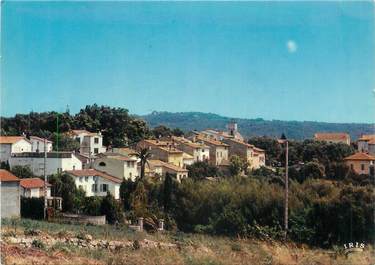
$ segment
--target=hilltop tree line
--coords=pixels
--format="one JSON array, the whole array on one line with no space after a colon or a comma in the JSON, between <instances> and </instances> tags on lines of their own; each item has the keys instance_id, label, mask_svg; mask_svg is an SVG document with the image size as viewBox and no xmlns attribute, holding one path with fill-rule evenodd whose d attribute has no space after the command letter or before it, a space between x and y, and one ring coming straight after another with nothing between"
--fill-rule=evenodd
<instances>
[{"instance_id":1,"label":"hilltop tree line","mask_svg":"<svg viewBox=\"0 0 375 265\"><path fill-rule=\"evenodd\" d=\"M178 129L171 129L164 126L159 126L151 130L145 122L130 115L127 109L123 108L115 108L107 106L99 106L95 104L89 105L79 111L77 114L73 115L68 111L62 113L54 112L31 112L28 114L17 114L13 117L1 117L1 129L0 134L7 136L14 136L23 134L37 136L49 139L55 143L54 148L58 148L61 151L68 151L77 150L80 146L75 142L64 134L72 129L84 129L93 132L97 132L101 131L103 135L103 143L105 146L120 147L137 142L146 137L157 137L173 135L180 136L184 133Z\"/></svg>"}]
</instances>

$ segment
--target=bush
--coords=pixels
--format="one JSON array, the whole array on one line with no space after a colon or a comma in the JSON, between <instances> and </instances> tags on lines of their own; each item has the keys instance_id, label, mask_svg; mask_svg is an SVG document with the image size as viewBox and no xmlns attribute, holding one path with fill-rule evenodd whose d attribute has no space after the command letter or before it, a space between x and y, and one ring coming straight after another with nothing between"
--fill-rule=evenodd
<instances>
[{"instance_id":1,"label":"bush","mask_svg":"<svg viewBox=\"0 0 375 265\"><path fill-rule=\"evenodd\" d=\"M118 203L110 193L108 193L106 197L103 198L100 209L101 213L101 214L106 215L106 219L109 224L114 224L118 222L121 223L123 222L123 215L120 204Z\"/></svg>"},{"instance_id":2,"label":"bush","mask_svg":"<svg viewBox=\"0 0 375 265\"><path fill-rule=\"evenodd\" d=\"M46 247L44 243L40 240L38 239L34 239L32 243L32 246L36 248L43 249L47 248Z\"/></svg>"},{"instance_id":3,"label":"bush","mask_svg":"<svg viewBox=\"0 0 375 265\"><path fill-rule=\"evenodd\" d=\"M39 219L43 219L44 217L44 197L40 198L31 198L21 197L21 217L24 218Z\"/></svg>"}]
</instances>

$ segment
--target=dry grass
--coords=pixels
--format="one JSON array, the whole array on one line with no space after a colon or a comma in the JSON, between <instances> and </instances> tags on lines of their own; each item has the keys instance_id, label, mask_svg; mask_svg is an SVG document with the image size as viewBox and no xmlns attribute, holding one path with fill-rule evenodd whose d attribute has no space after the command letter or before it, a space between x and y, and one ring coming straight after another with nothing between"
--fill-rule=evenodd
<instances>
[{"instance_id":1,"label":"dry grass","mask_svg":"<svg viewBox=\"0 0 375 265\"><path fill-rule=\"evenodd\" d=\"M62 245L58 245L51 251L38 250L30 248L26 249L13 245L2 245L2 256L6 265L30 264L47 264L51 265L70 264L105 265L204 265L325 265L370 265L375 264L373 248L369 247L363 252L349 255L348 257L336 251L330 250L314 249L293 244L285 244L278 242L268 242L246 239L233 239L196 234L157 234L131 233L124 230L116 234L116 231L107 231L112 227L98 228L97 232L93 234L94 238L110 237L119 240L129 240L130 238L140 240L146 238L156 241L174 243L178 247L169 249L165 248L157 248L123 249L119 251L85 249ZM82 226L75 227L56 224L44 224L38 221L38 228L45 233L56 236L58 231L65 231L70 228L69 232L82 230ZM9 226L2 226L2 233L14 230ZM22 233L23 228L21 224L17 227L17 233ZM96 227L90 227L90 231L94 231ZM29 220L28 225L34 222Z\"/></svg>"}]
</instances>

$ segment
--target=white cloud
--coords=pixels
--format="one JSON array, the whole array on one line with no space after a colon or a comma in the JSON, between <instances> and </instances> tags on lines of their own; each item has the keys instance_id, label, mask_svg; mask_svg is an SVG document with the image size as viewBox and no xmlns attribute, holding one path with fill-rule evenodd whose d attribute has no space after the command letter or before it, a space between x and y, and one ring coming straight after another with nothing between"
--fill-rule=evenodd
<instances>
[{"instance_id":1,"label":"white cloud","mask_svg":"<svg viewBox=\"0 0 375 265\"><path fill-rule=\"evenodd\" d=\"M286 44L287 49L289 53L293 53L297 51L298 47L297 43L293 40L288 40Z\"/></svg>"}]
</instances>

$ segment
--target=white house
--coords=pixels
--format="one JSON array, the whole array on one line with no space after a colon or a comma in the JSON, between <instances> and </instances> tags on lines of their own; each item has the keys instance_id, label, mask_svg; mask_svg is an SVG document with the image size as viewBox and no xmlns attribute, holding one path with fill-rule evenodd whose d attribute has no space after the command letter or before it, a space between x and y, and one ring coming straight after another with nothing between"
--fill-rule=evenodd
<instances>
[{"instance_id":1,"label":"white house","mask_svg":"<svg viewBox=\"0 0 375 265\"><path fill-rule=\"evenodd\" d=\"M30 141L24 137L22 136L0 136L0 162L4 162L8 161L11 156L12 152L13 153L32 152L32 145Z\"/></svg>"},{"instance_id":2,"label":"white house","mask_svg":"<svg viewBox=\"0 0 375 265\"><path fill-rule=\"evenodd\" d=\"M116 153L104 153L106 154L101 154L95 159L94 164L94 168L100 171L105 172L120 179L121 180L126 179L130 179L134 181L138 175L137 164L137 160L136 158L118 154Z\"/></svg>"},{"instance_id":3,"label":"white house","mask_svg":"<svg viewBox=\"0 0 375 265\"><path fill-rule=\"evenodd\" d=\"M29 139L30 137L29 141L31 142L32 146L31 152L44 152L44 142L46 142L46 152L51 152L52 150L52 141L35 136L30 136Z\"/></svg>"},{"instance_id":4,"label":"white house","mask_svg":"<svg viewBox=\"0 0 375 265\"><path fill-rule=\"evenodd\" d=\"M78 170L82 169L82 163L73 153L69 152L48 152L46 160L46 174L49 175L59 173L63 171L70 170ZM12 168L17 165L24 166L29 166L35 176L42 176L44 173L44 153L30 152L25 152L23 153L13 153L9 160L10 167Z\"/></svg>"},{"instance_id":5,"label":"white house","mask_svg":"<svg viewBox=\"0 0 375 265\"><path fill-rule=\"evenodd\" d=\"M20 180L21 192L21 196L30 198L31 197L35 197L37 198L44 197L44 182L42 179L38 178L26 178ZM46 184L47 188L47 197L51 197L51 186L52 185L47 182Z\"/></svg>"},{"instance_id":6,"label":"white house","mask_svg":"<svg viewBox=\"0 0 375 265\"><path fill-rule=\"evenodd\" d=\"M106 152L106 147L103 146L103 137L101 133L102 132L96 133L89 132L85 130L73 130L69 132L69 134L72 138L77 140L80 144L80 153L83 154L91 156Z\"/></svg>"},{"instance_id":7,"label":"white house","mask_svg":"<svg viewBox=\"0 0 375 265\"><path fill-rule=\"evenodd\" d=\"M120 187L122 180L116 177L110 175L106 173L92 169L85 169L83 170L77 170L65 171L73 177L74 177L75 181L76 187L84 190L86 194L86 197L97 196L106 196L108 191L113 195L115 199L120 199Z\"/></svg>"}]
</instances>

